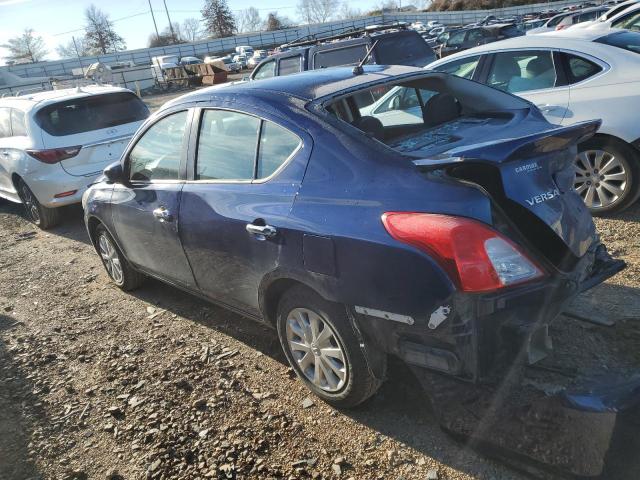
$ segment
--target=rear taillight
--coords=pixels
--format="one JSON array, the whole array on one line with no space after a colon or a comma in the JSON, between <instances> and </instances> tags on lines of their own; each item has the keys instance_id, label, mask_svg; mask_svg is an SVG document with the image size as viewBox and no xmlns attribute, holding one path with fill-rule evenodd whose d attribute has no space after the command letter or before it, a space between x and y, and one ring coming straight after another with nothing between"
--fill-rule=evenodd
<instances>
[{"instance_id":1,"label":"rear taillight","mask_svg":"<svg viewBox=\"0 0 640 480\"><path fill-rule=\"evenodd\" d=\"M50 164L54 164L59 162L77 156L82 147L80 146L74 146L72 147L68 147L49 149L36 150L32 149L26 151L30 156L44 163Z\"/></svg>"},{"instance_id":2,"label":"rear taillight","mask_svg":"<svg viewBox=\"0 0 640 480\"><path fill-rule=\"evenodd\" d=\"M398 241L411 245L431 255L445 270L457 286L462 290L470 292L490 291L532 280L544 276L543 271L512 242L502 235L481 222L467 218L435 214L398 212L387 212L382 217L382 221L388 233Z\"/></svg>"}]
</instances>

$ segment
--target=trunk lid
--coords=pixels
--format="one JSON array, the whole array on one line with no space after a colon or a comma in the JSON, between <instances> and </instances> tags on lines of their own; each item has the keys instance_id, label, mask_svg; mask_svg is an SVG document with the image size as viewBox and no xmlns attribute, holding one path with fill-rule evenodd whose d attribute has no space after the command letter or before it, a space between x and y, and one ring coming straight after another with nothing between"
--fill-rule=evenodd
<instances>
[{"instance_id":1,"label":"trunk lid","mask_svg":"<svg viewBox=\"0 0 640 480\"><path fill-rule=\"evenodd\" d=\"M580 197L573 189L574 173L574 164L578 143L592 136L600 126L600 121L589 121L566 127L549 129L513 138L492 140L451 149L440 154L438 158L415 160L414 163L422 169L446 169L451 176L474 183L485 189L526 237L535 244L557 264L563 263L566 259L565 245L575 259L582 257L598 238L591 215ZM558 238L565 244L560 246ZM549 234L549 228L554 235Z\"/></svg>"}]
</instances>

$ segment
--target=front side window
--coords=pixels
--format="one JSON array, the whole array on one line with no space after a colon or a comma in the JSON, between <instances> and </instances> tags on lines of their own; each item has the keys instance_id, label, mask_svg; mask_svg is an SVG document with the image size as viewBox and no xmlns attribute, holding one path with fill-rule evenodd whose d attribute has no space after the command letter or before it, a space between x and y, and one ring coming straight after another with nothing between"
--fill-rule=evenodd
<instances>
[{"instance_id":1,"label":"front side window","mask_svg":"<svg viewBox=\"0 0 640 480\"><path fill-rule=\"evenodd\" d=\"M21 111L16 109L11 109L11 122L12 132L13 136L26 136L27 134L25 114Z\"/></svg>"},{"instance_id":2,"label":"front side window","mask_svg":"<svg viewBox=\"0 0 640 480\"><path fill-rule=\"evenodd\" d=\"M466 31L458 31L460 32L455 32L450 34L446 42L447 47L448 46L457 46L463 44L465 40Z\"/></svg>"},{"instance_id":3,"label":"front side window","mask_svg":"<svg viewBox=\"0 0 640 480\"><path fill-rule=\"evenodd\" d=\"M196 167L196 180L250 180L254 178L254 167L260 122L258 118L240 113L221 110L206 110L203 116L200 128Z\"/></svg>"},{"instance_id":4,"label":"front side window","mask_svg":"<svg viewBox=\"0 0 640 480\"><path fill-rule=\"evenodd\" d=\"M434 70L455 75L464 78L470 79L472 78L480 60L481 56L474 56L460 59L437 66Z\"/></svg>"},{"instance_id":5,"label":"front side window","mask_svg":"<svg viewBox=\"0 0 640 480\"><path fill-rule=\"evenodd\" d=\"M182 111L163 118L156 123L145 132L130 152L128 157L129 165L129 178L133 181L146 182L154 180L176 180L180 178L179 170L183 147L183 143L188 111Z\"/></svg>"},{"instance_id":6,"label":"front side window","mask_svg":"<svg viewBox=\"0 0 640 480\"><path fill-rule=\"evenodd\" d=\"M480 29L475 29L468 32L467 41L475 43L475 42L479 42L483 40L488 34L486 36L484 30Z\"/></svg>"},{"instance_id":7,"label":"front side window","mask_svg":"<svg viewBox=\"0 0 640 480\"><path fill-rule=\"evenodd\" d=\"M512 93L550 88L555 87L557 78L551 51L523 51L503 52L495 54L487 84L495 88Z\"/></svg>"},{"instance_id":8,"label":"front side window","mask_svg":"<svg viewBox=\"0 0 640 480\"><path fill-rule=\"evenodd\" d=\"M301 56L298 55L294 57L284 58L280 60L279 69L279 75L283 76L301 72Z\"/></svg>"},{"instance_id":9,"label":"front side window","mask_svg":"<svg viewBox=\"0 0 640 480\"><path fill-rule=\"evenodd\" d=\"M562 54L565 56L568 67L569 80L569 84L573 84L585 80L602 71L602 67L591 61L579 56L571 54Z\"/></svg>"},{"instance_id":10,"label":"front side window","mask_svg":"<svg viewBox=\"0 0 640 480\"><path fill-rule=\"evenodd\" d=\"M300 140L297 136L280 126L268 121L264 121L260 138L259 151L256 177L259 179L268 177L281 167L285 162L296 151L300 144Z\"/></svg>"},{"instance_id":11,"label":"front side window","mask_svg":"<svg viewBox=\"0 0 640 480\"><path fill-rule=\"evenodd\" d=\"M0 107L0 138L12 137L11 130L11 118L10 113L11 109L4 107Z\"/></svg>"},{"instance_id":12,"label":"front side window","mask_svg":"<svg viewBox=\"0 0 640 480\"><path fill-rule=\"evenodd\" d=\"M256 80L274 77L275 73L275 61L269 61L258 68L253 78Z\"/></svg>"}]
</instances>

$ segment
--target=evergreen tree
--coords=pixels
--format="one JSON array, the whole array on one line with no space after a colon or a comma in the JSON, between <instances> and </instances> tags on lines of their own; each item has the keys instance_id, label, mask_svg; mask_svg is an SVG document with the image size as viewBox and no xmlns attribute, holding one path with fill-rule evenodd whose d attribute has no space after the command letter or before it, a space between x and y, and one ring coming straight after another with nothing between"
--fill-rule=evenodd
<instances>
[{"instance_id":1,"label":"evergreen tree","mask_svg":"<svg viewBox=\"0 0 640 480\"><path fill-rule=\"evenodd\" d=\"M206 30L213 37L225 37L233 35L233 34L236 29L235 19L226 1L227 0L206 0L203 10L201 11Z\"/></svg>"}]
</instances>

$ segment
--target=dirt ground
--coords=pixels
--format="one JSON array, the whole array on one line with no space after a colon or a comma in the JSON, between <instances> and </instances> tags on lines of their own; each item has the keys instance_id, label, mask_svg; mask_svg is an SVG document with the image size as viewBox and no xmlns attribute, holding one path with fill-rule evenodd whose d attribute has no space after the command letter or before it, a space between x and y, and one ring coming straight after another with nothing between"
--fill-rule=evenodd
<instances>
[{"instance_id":1,"label":"dirt ground","mask_svg":"<svg viewBox=\"0 0 640 480\"><path fill-rule=\"evenodd\" d=\"M388 380L373 399L353 411L337 411L310 396L286 364L274 331L153 280L135 292L125 293L112 286L93 248L89 245L79 206L65 209L65 223L49 232L39 231L23 218L20 206L0 201L0 480L43 479L229 478L422 479L521 479L520 474L461 447L438 428L425 393L407 368L392 361ZM640 205L612 219L597 219L598 228L611 251L629 263L627 270L579 299L577 303L610 319L640 320Z\"/></svg>"}]
</instances>

